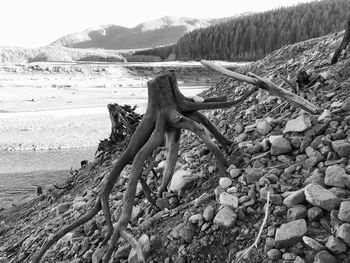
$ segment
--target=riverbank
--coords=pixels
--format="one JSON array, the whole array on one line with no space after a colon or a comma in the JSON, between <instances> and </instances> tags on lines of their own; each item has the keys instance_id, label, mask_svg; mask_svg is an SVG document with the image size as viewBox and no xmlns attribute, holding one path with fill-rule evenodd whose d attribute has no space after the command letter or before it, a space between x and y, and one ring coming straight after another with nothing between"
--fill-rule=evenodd
<instances>
[{"instance_id":1,"label":"riverbank","mask_svg":"<svg viewBox=\"0 0 350 263\"><path fill-rule=\"evenodd\" d=\"M172 69L176 71L180 88L185 95L192 96L209 87L219 76L202 67L196 62L183 63L174 62L170 63L39 63L20 65L1 65L0 73L0 150L12 151L17 150L51 150L76 147L87 147L97 145L100 139L108 137L110 130L109 114L106 106L110 103L137 105L139 114L144 111L147 103L147 81L157 75ZM232 66L237 64L227 63Z\"/></svg>"}]
</instances>

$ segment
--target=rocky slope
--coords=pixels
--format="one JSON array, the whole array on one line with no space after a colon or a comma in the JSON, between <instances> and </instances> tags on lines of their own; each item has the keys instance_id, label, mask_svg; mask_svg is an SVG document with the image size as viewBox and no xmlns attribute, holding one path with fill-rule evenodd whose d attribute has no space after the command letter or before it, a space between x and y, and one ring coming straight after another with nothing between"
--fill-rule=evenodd
<instances>
[{"instance_id":1,"label":"rocky slope","mask_svg":"<svg viewBox=\"0 0 350 263\"><path fill-rule=\"evenodd\" d=\"M147 255L147 262L234 262L255 240L263 220L268 193L271 198L267 222L257 246L241 262L315 262L350 262L350 115L349 110L350 56L343 56L337 65L329 66L332 53L341 41L341 35L332 35L285 47L240 71L245 72L251 71L281 84L280 75L293 77L301 69L306 70L310 76L316 80L314 85L298 89L298 93L320 107L323 111L318 115L311 115L262 91L238 106L225 110L216 110L205 113L235 143L228 158L232 164L227 171L219 171L211 154L192 134L185 133L181 139L181 148L176 173L169 191L162 200L162 206L167 209L160 212L158 220L152 220L157 212L145 199L140 190L136 201L130 225L134 233L140 240ZM0 262L28 262L46 239L65 225L84 214L94 203L102 180L110 170L116 156L108 154L103 163L97 162L77 172L72 180L77 187L70 191L52 191L32 202L2 213L0 229ZM99 214L93 220L69 233L47 252L43 262L100 262L103 253L97 247L106 231L103 215ZM228 79L223 79L203 96L224 94L234 98L250 86ZM114 220L118 217L128 173L127 168L110 197ZM128 245L121 243L113 256L113 262L136 262ZM154 192L159 178L150 175L147 180ZM162 151L157 158L165 158ZM158 173L163 168L160 162Z\"/></svg>"},{"instance_id":2,"label":"rocky slope","mask_svg":"<svg viewBox=\"0 0 350 263\"><path fill-rule=\"evenodd\" d=\"M105 25L90 29L77 33L73 33L63 37L55 41L50 45L55 46L60 46L76 48L87 48L120 49L136 49L149 48L162 45L173 44L183 35L187 32L200 28L227 21L228 20L240 16L240 15L230 17L217 19L213 19L179 18L171 16L167 16L154 20L142 23L133 28L129 28L115 25ZM241 15L246 15L250 13L245 13Z\"/></svg>"}]
</instances>

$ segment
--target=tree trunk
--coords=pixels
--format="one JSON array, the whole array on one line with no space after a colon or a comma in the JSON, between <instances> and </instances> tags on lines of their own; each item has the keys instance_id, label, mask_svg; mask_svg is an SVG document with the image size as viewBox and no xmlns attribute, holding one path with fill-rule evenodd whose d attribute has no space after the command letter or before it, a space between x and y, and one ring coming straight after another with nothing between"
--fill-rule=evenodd
<instances>
[{"instance_id":1,"label":"tree trunk","mask_svg":"<svg viewBox=\"0 0 350 263\"><path fill-rule=\"evenodd\" d=\"M347 23L345 30L344 36L342 41L341 43L335 52L331 60L331 63L332 65L337 63L339 58L340 58L341 54L343 49L346 49L348 45L350 42L350 20L348 20Z\"/></svg>"}]
</instances>

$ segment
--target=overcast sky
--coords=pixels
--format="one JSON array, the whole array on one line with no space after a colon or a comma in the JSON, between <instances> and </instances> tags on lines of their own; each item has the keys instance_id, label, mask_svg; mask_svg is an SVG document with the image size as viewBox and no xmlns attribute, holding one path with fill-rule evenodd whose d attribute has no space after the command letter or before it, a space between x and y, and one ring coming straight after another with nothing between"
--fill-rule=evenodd
<instances>
[{"instance_id":1,"label":"overcast sky","mask_svg":"<svg viewBox=\"0 0 350 263\"><path fill-rule=\"evenodd\" d=\"M143 22L159 18L168 15L179 17L214 18L226 17L245 12L250 11L260 12L282 6L288 6L303 2L310 2L310 0L175 0L171 1L165 0L51 0L1 0L0 3L1 12L0 17L0 46L10 46L37 47L49 44L55 40L67 34L81 31L91 27L107 24L114 24L129 27L133 27Z\"/></svg>"}]
</instances>

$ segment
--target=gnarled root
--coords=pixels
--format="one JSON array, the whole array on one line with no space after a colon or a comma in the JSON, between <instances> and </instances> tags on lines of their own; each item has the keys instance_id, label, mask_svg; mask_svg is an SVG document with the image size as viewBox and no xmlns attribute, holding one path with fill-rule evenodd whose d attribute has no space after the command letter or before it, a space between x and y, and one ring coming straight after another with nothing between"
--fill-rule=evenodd
<instances>
[{"instance_id":1,"label":"gnarled root","mask_svg":"<svg viewBox=\"0 0 350 263\"><path fill-rule=\"evenodd\" d=\"M229 164L224 155L211 139L203 127L205 127L223 147L229 146L233 143L224 137L216 127L203 115L195 111L205 109L224 108L229 107L241 102L257 90L252 89L236 100L228 102L226 97L218 97L205 99L203 103L198 103L182 95L178 88L174 72L160 76L148 82L148 106L144 116L131 138L128 146L119 158L109 175L105 180L99 196L94 207L83 217L77 220L57 233L54 237L46 242L34 259L33 263L38 263L47 250L58 240L70 231L91 220L102 208L108 229L106 236L99 246L104 246L109 242L109 248L102 262L108 263L120 237L124 238L135 250L141 263L145 261L142 250L133 236L126 231L132 213L138 180L140 180L147 198L154 204L150 190L145 181L140 179L145 161L158 147L162 145L166 136L167 156L167 165L158 192L159 198L166 189L173 175L175 169L179 144L181 129L190 130L200 138L219 161L219 165L226 169ZM121 215L114 229L108 200L113 187L122 171L132 160L132 171L131 171L124 196ZM152 170L156 163L152 161L144 172L145 177Z\"/></svg>"}]
</instances>

